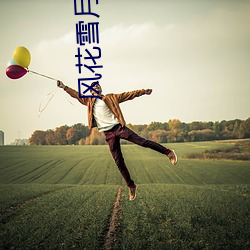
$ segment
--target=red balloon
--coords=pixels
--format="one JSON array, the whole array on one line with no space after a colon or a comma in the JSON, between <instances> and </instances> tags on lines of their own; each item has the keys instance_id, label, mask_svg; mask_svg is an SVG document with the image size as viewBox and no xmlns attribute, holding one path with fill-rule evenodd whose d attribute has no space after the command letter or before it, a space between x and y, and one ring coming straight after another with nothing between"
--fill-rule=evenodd
<instances>
[{"instance_id":1,"label":"red balloon","mask_svg":"<svg viewBox=\"0 0 250 250\"><path fill-rule=\"evenodd\" d=\"M27 73L27 70L24 68L18 65L11 65L9 66L8 66L6 70L6 74L9 78L13 79L17 79L22 77L23 76Z\"/></svg>"}]
</instances>

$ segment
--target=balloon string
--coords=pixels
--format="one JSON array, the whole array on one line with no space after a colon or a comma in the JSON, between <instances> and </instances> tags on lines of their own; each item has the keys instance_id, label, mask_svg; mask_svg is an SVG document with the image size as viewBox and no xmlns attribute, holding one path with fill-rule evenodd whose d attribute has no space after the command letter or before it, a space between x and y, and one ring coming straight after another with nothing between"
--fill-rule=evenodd
<instances>
[{"instance_id":1,"label":"balloon string","mask_svg":"<svg viewBox=\"0 0 250 250\"><path fill-rule=\"evenodd\" d=\"M47 78L53 80L57 81L57 79L44 75L37 72L33 71L29 69L27 69L28 72L36 74Z\"/></svg>"},{"instance_id":2,"label":"balloon string","mask_svg":"<svg viewBox=\"0 0 250 250\"><path fill-rule=\"evenodd\" d=\"M55 89L51 92L44 96L43 100L44 98L44 100L41 101L39 106L38 113L38 117L40 118L41 113L45 110L51 101L54 96L57 89L57 88ZM47 98L49 98L45 105L43 106L45 107L42 107L43 101Z\"/></svg>"},{"instance_id":3,"label":"balloon string","mask_svg":"<svg viewBox=\"0 0 250 250\"><path fill-rule=\"evenodd\" d=\"M71 105L75 107L75 106L69 99L68 101Z\"/></svg>"}]
</instances>

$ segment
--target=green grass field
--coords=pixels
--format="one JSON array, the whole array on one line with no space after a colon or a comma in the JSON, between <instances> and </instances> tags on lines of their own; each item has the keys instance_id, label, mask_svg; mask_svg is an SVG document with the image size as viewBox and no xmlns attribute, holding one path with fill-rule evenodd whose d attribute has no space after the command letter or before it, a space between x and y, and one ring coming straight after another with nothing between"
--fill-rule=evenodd
<instances>
[{"instance_id":1,"label":"green grass field","mask_svg":"<svg viewBox=\"0 0 250 250\"><path fill-rule=\"evenodd\" d=\"M202 160L188 159L184 156L190 153L197 153L218 148L229 148L232 144L228 142L200 142L198 143L188 143L168 144L167 146L175 149L179 157L179 163L175 166L171 166L166 156L161 155L153 151L133 145L122 145L125 160L133 178L138 186L137 199L131 203L128 199L128 191L106 145L102 146L32 146L22 147L8 146L0 147L0 249L104 249L105 239L118 189L122 185L121 210L112 249L250 249L250 161L214 160Z\"/></svg>"}]
</instances>

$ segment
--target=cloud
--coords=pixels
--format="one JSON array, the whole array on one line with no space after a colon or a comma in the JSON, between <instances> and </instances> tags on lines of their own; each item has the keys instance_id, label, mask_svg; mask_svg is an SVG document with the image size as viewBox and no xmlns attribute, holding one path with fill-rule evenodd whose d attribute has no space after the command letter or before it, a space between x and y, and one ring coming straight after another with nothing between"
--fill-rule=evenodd
<instances>
[{"instance_id":1,"label":"cloud","mask_svg":"<svg viewBox=\"0 0 250 250\"><path fill-rule=\"evenodd\" d=\"M242 65L244 66L249 59L243 57L250 48L246 45L249 40L248 21L247 11L239 8L235 12L231 9L216 9L205 14L207 15L196 15L183 22L157 24L153 22L138 23L129 25L122 23L115 25L104 30L99 34L100 40L99 46L102 51L102 58L97 62L104 66L101 71L108 80L122 77L122 81L127 81L131 75L135 81L139 79L146 79L150 80L167 78L172 81L176 82L185 79L194 82L200 81L205 74L210 74L214 82L223 81L231 81L234 72ZM74 30L54 40L45 40L39 43L34 49L34 53L40 61L38 66L52 73L56 70L61 75L65 78L71 75L77 76L76 60L75 56L77 47ZM180 76L179 72L182 72L184 77ZM87 48L92 48L89 44Z\"/></svg>"},{"instance_id":2,"label":"cloud","mask_svg":"<svg viewBox=\"0 0 250 250\"><path fill-rule=\"evenodd\" d=\"M143 23L141 24L135 24L131 25L119 24L105 30L100 35L103 41L104 45L113 46L113 45L117 45L118 42L124 43L135 42L135 44L138 40L140 41L146 36L154 29L154 24L152 23Z\"/></svg>"},{"instance_id":3,"label":"cloud","mask_svg":"<svg viewBox=\"0 0 250 250\"><path fill-rule=\"evenodd\" d=\"M64 58L66 60L70 59L72 56L71 54L67 59L66 55L67 57L72 51L72 50L76 48L75 37L75 32L71 31L58 38L54 39L47 40L43 40L36 45L34 46L33 51L34 56L39 56L39 58L45 58L49 56L53 60L53 56L55 57L54 61L55 60L59 58L60 59Z\"/></svg>"},{"instance_id":4,"label":"cloud","mask_svg":"<svg viewBox=\"0 0 250 250\"><path fill-rule=\"evenodd\" d=\"M87 48L91 51L92 46L100 46L102 53L102 58L97 62L105 67L101 71L107 75L114 75L114 72L120 71L121 67L124 69L128 68L130 71L132 66L139 71L140 65L145 66L143 62L149 62L152 56L159 58L160 54L156 52L157 48L154 43L154 40L158 40L161 44L165 43L162 40L162 34L154 23L143 23L141 24L135 24L131 25L119 24L109 28L100 33L100 44L87 45L86 47L81 47L82 54L84 53L84 49ZM50 74L61 75L59 76L70 78L66 75L72 74L71 75L77 76L77 68L75 65L77 62L77 58L75 58L79 45L76 44L76 36L75 31L71 31L56 39L44 40L38 43L32 50L32 54L33 58L32 67L34 67ZM170 26L164 29L164 33L170 31L174 26Z\"/></svg>"},{"instance_id":5,"label":"cloud","mask_svg":"<svg viewBox=\"0 0 250 250\"><path fill-rule=\"evenodd\" d=\"M106 61L119 60L123 61L124 60L140 60L144 57L147 58L150 54L153 54L164 46L166 48L169 43L169 37L172 36L173 31L176 29L176 25L170 24L164 27L160 27L152 23L143 23L130 25L121 24L115 25L105 30L99 34L100 40L100 44L93 44L93 46L100 46ZM44 66L44 67L48 66L48 59L51 62L56 61L60 61L60 64L64 63L67 61L75 65L75 55L79 46L76 43L76 36L75 31L71 31L55 39L43 40L32 48L33 63ZM91 48L92 46L88 44L87 48ZM156 53L157 58L160 53ZM83 46L81 49L84 50Z\"/></svg>"}]
</instances>

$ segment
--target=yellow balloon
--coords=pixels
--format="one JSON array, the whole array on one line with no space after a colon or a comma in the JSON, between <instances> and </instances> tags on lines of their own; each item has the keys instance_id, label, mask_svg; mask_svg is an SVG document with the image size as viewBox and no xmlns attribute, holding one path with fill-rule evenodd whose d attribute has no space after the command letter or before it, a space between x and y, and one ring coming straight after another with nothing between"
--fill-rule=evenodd
<instances>
[{"instance_id":1,"label":"yellow balloon","mask_svg":"<svg viewBox=\"0 0 250 250\"><path fill-rule=\"evenodd\" d=\"M25 67L23 68L28 68L29 65L31 60L31 56L30 53L27 48L23 47L24 46L20 46L16 48L15 48L14 52L13 57L16 63L20 66Z\"/></svg>"}]
</instances>

